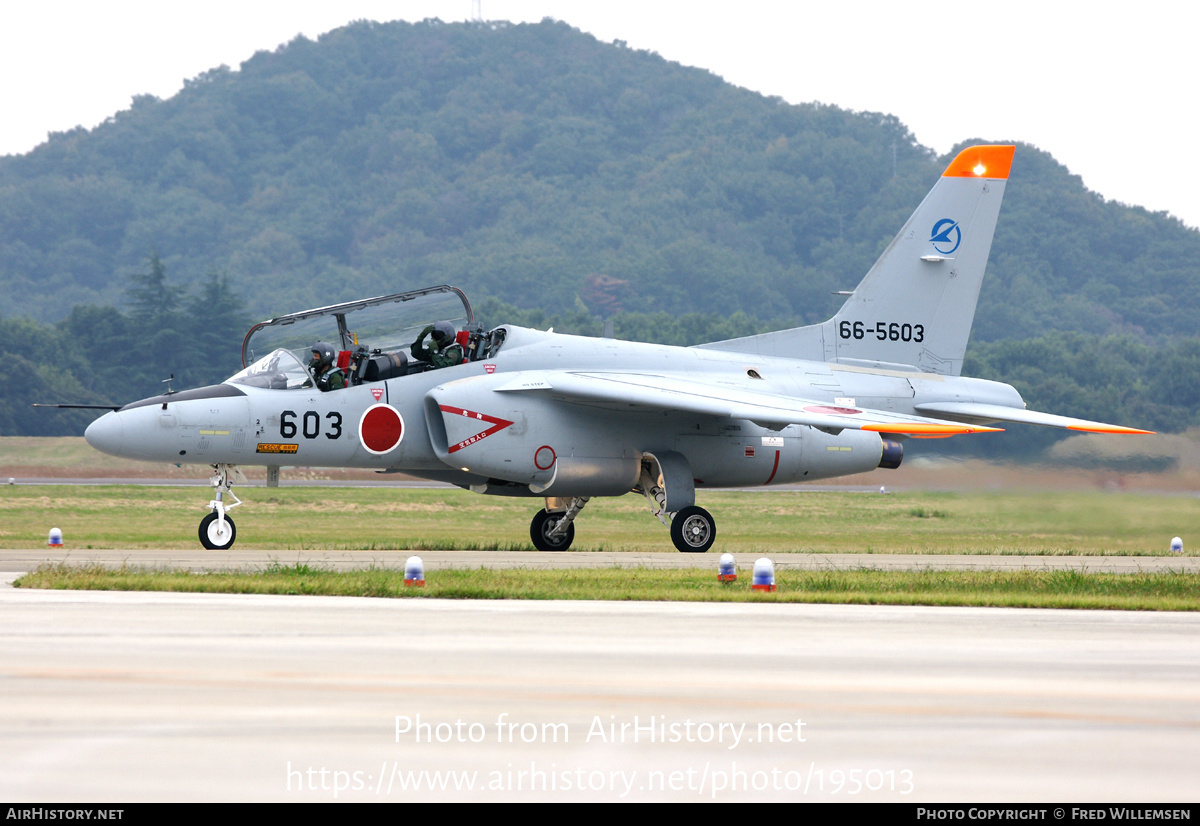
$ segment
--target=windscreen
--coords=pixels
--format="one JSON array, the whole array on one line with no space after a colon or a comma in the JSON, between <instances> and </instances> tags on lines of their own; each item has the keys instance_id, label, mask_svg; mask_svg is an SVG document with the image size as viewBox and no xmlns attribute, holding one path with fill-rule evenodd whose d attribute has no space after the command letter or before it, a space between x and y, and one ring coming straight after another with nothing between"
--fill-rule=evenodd
<instances>
[{"instance_id":1,"label":"windscreen","mask_svg":"<svg viewBox=\"0 0 1200 826\"><path fill-rule=\"evenodd\" d=\"M293 353L286 349L280 348L259 359L233 376L224 383L238 384L273 389L293 389L312 385L311 376Z\"/></svg>"}]
</instances>

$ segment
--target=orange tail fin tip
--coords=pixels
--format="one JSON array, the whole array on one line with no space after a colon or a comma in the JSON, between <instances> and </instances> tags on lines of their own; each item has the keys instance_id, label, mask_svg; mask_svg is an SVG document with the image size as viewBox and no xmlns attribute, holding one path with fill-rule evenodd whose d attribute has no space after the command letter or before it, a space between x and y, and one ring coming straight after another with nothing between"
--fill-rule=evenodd
<instances>
[{"instance_id":1,"label":"orange tail fin tip","mask_svg":"<svg viewBox=\"0 0 1200 826\"><path fill-rule=\"evenodd\" d=\"M1015 150L1015 145L981 145L965 148L959 153L943 173L943 177L980 177L994 179L1008 179Z\"/></svg>"}]
</instances>

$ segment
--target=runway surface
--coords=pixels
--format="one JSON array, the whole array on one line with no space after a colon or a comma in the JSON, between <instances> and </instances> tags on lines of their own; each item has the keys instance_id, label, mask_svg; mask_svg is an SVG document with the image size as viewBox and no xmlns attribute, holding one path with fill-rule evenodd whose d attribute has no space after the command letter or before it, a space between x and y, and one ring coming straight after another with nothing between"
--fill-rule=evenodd
<instances>
[{"instance_id":1,"label":"runway surface","mask_svg":"<svg viewBox=\"0 0 1200 826\"><path fill-rule=\"evenodd\" d=\"M1200 749L1200 614L805 605L419 601L352 598L39 591L0 586L0 798L12 801L636 800L1151 801L1194 801Z\"/></svg>"}]
</instances>

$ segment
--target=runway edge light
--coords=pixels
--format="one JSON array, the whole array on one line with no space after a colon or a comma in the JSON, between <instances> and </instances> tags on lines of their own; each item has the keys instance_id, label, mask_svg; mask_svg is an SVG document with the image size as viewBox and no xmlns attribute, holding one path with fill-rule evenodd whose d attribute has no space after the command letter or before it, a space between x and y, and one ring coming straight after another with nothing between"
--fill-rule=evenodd
<instances>
[{"instance_id":1,"label":"runway edge light","mask_svg":"<svg viewBox=\"0 0 1200 826\"><path fill-rule=\"evenodd\" d=\"M405 566L404 585L409 586L424 587L425 581L423 562L419 556L411 556L406 561Z\"/></svg>"},{"instance_id":2,"label":"runway edge light","mask_svg":"<svg viewBox=\"0 0 1200 826\"><path fill-rule=\"evenodd\" d=\"M776 592L775 575L773 563L769 558L763 557L755 561L753 568L752 590Z\"/></svg>"},{"instance_id":3,"label":"runway edge light","mask_svg":"<svg viewBox=\"0 0 1200 826\"><path fill-rule=\"evenodd\" d=\"M1183 553L1183 543L1181 538L1177 536L1172 539L1170 545L1170 549L1172 553Z\"/></svg>"},{"instance_id":4,"label":"runway edge light","mask_svg":"<svg viewBox=\"0 0 1200 826\"><path fill-rule=\"evenodd\" d=\"M723 553L720 558L719 563L718 581L727 584L736 581L737 577L735 561L733 555L728 553Z\"/></svg>"},{"instance_id":5,"label":"runway edge light","mask_svg":"<svg viewBox=\"0 0 1200 826\"><path fill-rule=\"evenodd\" d=\"M63 543L62 538L62 531L56 527L49 530L48 546L53 547L61 547Z\"/></svg>"}]
</instances>

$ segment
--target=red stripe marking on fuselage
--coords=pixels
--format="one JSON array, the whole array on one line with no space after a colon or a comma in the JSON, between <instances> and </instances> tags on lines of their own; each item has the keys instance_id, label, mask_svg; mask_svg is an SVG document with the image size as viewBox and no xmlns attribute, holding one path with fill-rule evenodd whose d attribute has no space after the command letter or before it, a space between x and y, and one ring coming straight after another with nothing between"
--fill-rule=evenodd
<instances>
[{"instance_id":1,"label":"red stripe marking on fuselage","mask_svg":"<svg viewBox=\"0 0 1200 826\"><path fill-rule=\"evenodd\" d=\"M478 442L513 424L513 422L486 414L446 405L439 405L440 410L444 413L460 416L485 422L493 426L467 439L461 441L449 447L448 452L453 453Z\"/></svg>"},{"instance_id":2,"label":"red stripe marking on fuselage","mask_svg":"<svg viewBox=\"0 0 1200 826\"><path fill-rule=\"evenodd\" d=\"M780 450L775 450L774 464L771 473L764 485L769 485L776 475L779 466L780 454Z\"/></svg>"}]
</instances>

